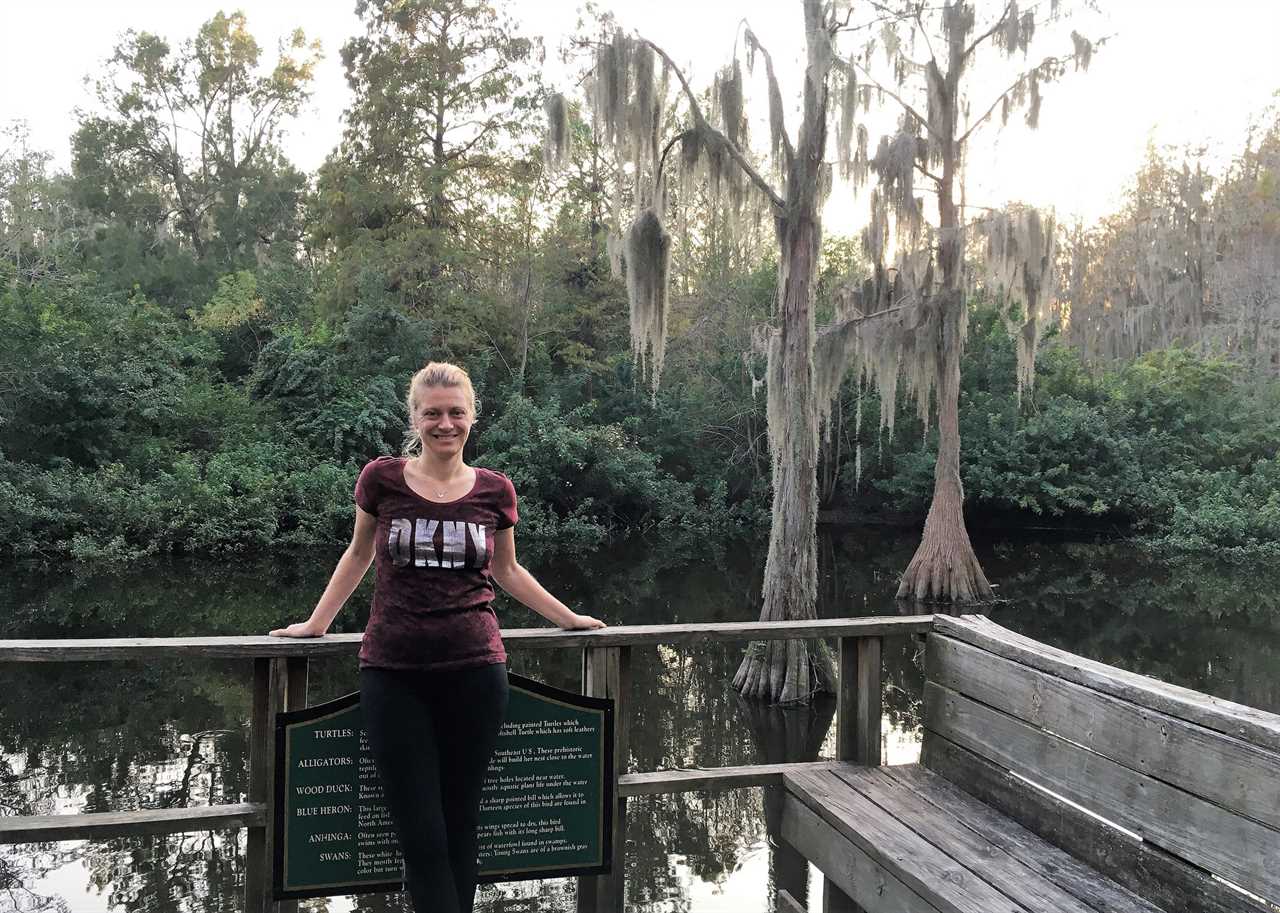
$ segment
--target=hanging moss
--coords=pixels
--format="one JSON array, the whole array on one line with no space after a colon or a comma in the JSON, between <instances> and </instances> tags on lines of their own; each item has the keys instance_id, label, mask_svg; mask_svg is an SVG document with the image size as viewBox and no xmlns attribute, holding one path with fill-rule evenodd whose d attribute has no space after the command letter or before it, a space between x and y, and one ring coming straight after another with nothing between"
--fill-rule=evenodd
<instances>
[{"instance_id":1,"label":"hanging moss","mask_svg":"<svg viewBox=\"0 0 1280 913\"><path fill-rule=\"evenodd\" d=\"M739 149L743 149L746 143L746 122L744 116L743 76L737 59L724 69L717 75L714 87L718 109L725 133L731 143Z\"/></svg>"},{"instance_id":2,"label":"hanging moss","mask_svg":"<svg viewBox=\"0 0 1280 913\"><path fill-rule=\"evenodd\" d=\"M879 177L880 194L877 199L891 211L894 217L899 238L911 241L918 236L922 220L922 208L915 194L914 181L916 161L920 150L921 138L917 135L915 121L905 116L899 126L899 132L892 136L882 137L875 156L870 162L870 167Z\"/></svg>"},{"instance_id":3,"label":"hanging moss","mask_svg":"<svg viewBox=\"0 0 1280 913\"><path fill-rule=\"evenodd\" d=\"M1074 50L1073 57L1077 71L1081 69L1087 72L1091 61L1093 50L1093 44L1086 38L1074 30L1071 34Z\"/></svg>"},{"instance_id":4,"label":"hanging moss","mask_svg":"<svg viewBox=\"0 0 1280 913\"><path fill-rule=\"evenodd\" d=\"M655 90L655 54L647 44L637 44L632 53L633 69L631 84L633 88L629 111L629 137L631 153L636 161L653 157L655 124L658 102Z\"/></svg>"},{"instance_id":5,"label":"hanging moss","mask_svg":"<svg viewBox=\"0 0 1280 913\"><path fill-rule=\"evenodd\" d=\"M1041 107L1041 100L1040 83L1038 71L1032 71L1029 80L1029 91L1030 99L1026 116L1026 124L1033 129L1037 129L1038 125Z\"/></svg>"},{"instance_id":6,"label":"hanging moss","mask_svg":"<svg viewBox=\"0 0 1280 913\"><path fill-rule=\"evenodd\" d=\"M558 170L568 161L571 154L571 135L567 99L560 93L553 93L547 97L544 106L548 122L547 130L544 139L544 160L551 170Z\"/></svg>"},{"instance_id":7,"label":"hanging moss","mask_svg":"<svg viewBox=\"0 0 1280 913\"><path fill-rule=\"evenodd\" d=\"M652 388L656 391L662 370L665 352L671 238L664 228L658 213L651 206L639 214L627 234L625 251L632 348L634 356L642 374L648 372Z\"/></svg>"},{"instance_id":8,"label":"hanging moss","mask_svg":"<svg viewBox=\"0 0 1280 913\"><path fill-rule=\"evenodd\" d=\"M1055 288L1056 228L1053 217L1044 218L1035 208L1019 208L994 214L984 222L981 229L986 238L985 262L987 282L1000 306L1004 321L1015 341L1017 361L1017 388L1019 394L1033 385L1036 353Z\"/></svg>"},{"instance_id":9,"label":"hanging moss","mask_svg":"<svg viewBox=\"0 0 1280 913\"><path fill-rule=\"evenodd\" d=\"M841 166L841 177L847 180L854 174L853 152L854 132L854 122L858 101L858 87L855 72L850 65L843 70L843 81L837 107L838 118L836 131L838 155Z\"/></svg>"}]
</instances>

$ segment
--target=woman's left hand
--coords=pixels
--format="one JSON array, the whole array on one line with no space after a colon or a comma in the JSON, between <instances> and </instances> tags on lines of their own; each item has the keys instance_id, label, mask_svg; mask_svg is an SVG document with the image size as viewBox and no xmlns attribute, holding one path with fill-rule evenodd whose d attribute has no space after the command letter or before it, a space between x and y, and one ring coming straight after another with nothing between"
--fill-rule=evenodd
<instances>
[{"instance_id":1,"label":"woman's left hand","mask_svg":"<svg viewBox=\"0 0 1280 913\"><path fill-rule=\"evenodd\" d=\"M607 626L605 622L590 616L575 613L572 618L567 620L567 622L561 625L561 628L567 630L586 630L603 628Z\"/></svg>"}]
</instances>

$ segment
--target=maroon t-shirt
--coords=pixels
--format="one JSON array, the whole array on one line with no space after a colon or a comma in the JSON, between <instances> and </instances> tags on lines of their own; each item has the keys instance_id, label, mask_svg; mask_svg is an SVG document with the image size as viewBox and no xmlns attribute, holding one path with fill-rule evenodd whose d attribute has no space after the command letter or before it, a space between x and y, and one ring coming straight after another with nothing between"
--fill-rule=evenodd
<instances>
[{"instance_id":1,"label":"maroon t-shirt","mask_svg":"<svg viewBox=\"0 0 1280 913\"><path fill-rule=\"evenodd\" d=\"M404 480L404 458L380 457L365 465L355 487L355 501L362 510L377 517L375 587L372 610L359 653L360 666L394 669L452 669L507 661L493 604L494 590L489 570L496 530L513 527L518 520L515 491L509 479L499 472L476 467L475 485L467 495L450 502L433 502L415 493Z\"/></svg>"}]
</instances>

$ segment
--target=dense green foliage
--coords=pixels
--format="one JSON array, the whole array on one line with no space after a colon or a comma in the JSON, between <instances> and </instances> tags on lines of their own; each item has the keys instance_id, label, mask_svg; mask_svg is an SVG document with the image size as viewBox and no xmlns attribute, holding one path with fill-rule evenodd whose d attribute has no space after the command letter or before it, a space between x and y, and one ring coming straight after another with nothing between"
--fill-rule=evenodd
<instances>
[{"instance_id":1,"label":"dense green foliage","mask_svg":"<svg viewBox=\"0 0 1280 913\"><path fill-rule=\"evenodd\" d=\"M362 462L402 446L405 381L427 359L455 359L469 368L483 404L468 458L511 474L522 496L522 539L581 549L637 529L748 536L765 531L769 498L761 360L752 351L751 328L768 319L778 278L766 229L731 235L724 203L708 196L674 232L670 337L662 388L652 397L631 363L624 284L612 275L604 238L612 190L627 205L627 178L575 114L570 162L553 176L539 157L539 48L486 5L434 0L397 4L361 2L366 30L342 51L354 97L343 140L316 175L302 175L282 154L279 137L308 95L316 51L299 32L266 71L243 16L216 16L176 50L156 35L127 33L95 85L97 107L80 115L69 173L51 173L48 153L28 149L17 127L0 143L0 504L0 550L12 557L121 561L167 552L253 552L343 541L351 526L351 488ZM971 522L1091 526L1140 535L1155 547L1181 551L1272 552L1280 541L1280 393L1229 361L1177 349L1151 352L1098 373L1058 339L1045 343L1033 392L1017 397L1012 344L993 312L976 302L962 377L963 471ZM877 432L877 398L846 381L823 471L825 505L857 518L880 514L918 523L933 488L933 441L904 402L893 440ZM826 239L818 314L830 318L837 288L866 267L854 241ZM864 397L861 427L853 419L857 397Z\"/></svg>"},{"instance_id":2,"label":"dense green foliage","mask_svg":"<svg viewBox=\"0 0 1280 913\"><path fill-rule=\"evenodd\" d=\"M1180 349L1156 351L1102 374L1087 371L1078 352L1050 342L1039 360L1035 390L1019 403L1014 384L1012 342L990 312L979 308L973 318L961 403L961 431L966 450L962 470L968 509L979 521L1054 524L1137 532L1151 546L1174 551L1215 551L1227 555L1277 551L1280 536L1280 468L1276 459L1280 436L1280 384L1262 385L1233 362ZM926 511L933 486L933 441L907 435L888 450L867 486L891 508L913 515Z\"/></svg>"}]
</instances>

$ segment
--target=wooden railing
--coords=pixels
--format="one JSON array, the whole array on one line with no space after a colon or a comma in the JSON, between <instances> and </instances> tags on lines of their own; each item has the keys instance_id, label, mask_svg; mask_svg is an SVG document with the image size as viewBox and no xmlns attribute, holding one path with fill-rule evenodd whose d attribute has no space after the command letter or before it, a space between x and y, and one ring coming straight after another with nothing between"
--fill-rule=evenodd
<instances>
[{"instance_id":1,"label":"wooden railing","mask_svg":"<svg viewBox=\"0 0 1280 913\"><path fill-rule=\"evenodd\" d=\"M579 879L578 906L579 913L622 913L626 797L779 784L783 773L796 763L627 773L631 648L658 644L692 646L716 642L837 638L839 650L836 759L875 765L881 764L880 737L882 676L881 647L883 637L927 634L933 626L933 615L800 621L619 626L593 631L561 631L553 629L516 629L502 632L506 649L582 649L582 692L616 701L614 757L619 760L611 874ZM206 807L68 815L0 817L0 845L248 828L245 913L295 913L297 902L272 902L270 869L274 791L275 713L306 707L309 659L357 653L360 634L337 634L321 638L292 640L265 636L72 640L0 640L0 663L84 662L125 660L238 658L253 660L249 787L247 803Z\"/></svg>"}]
</instances>

